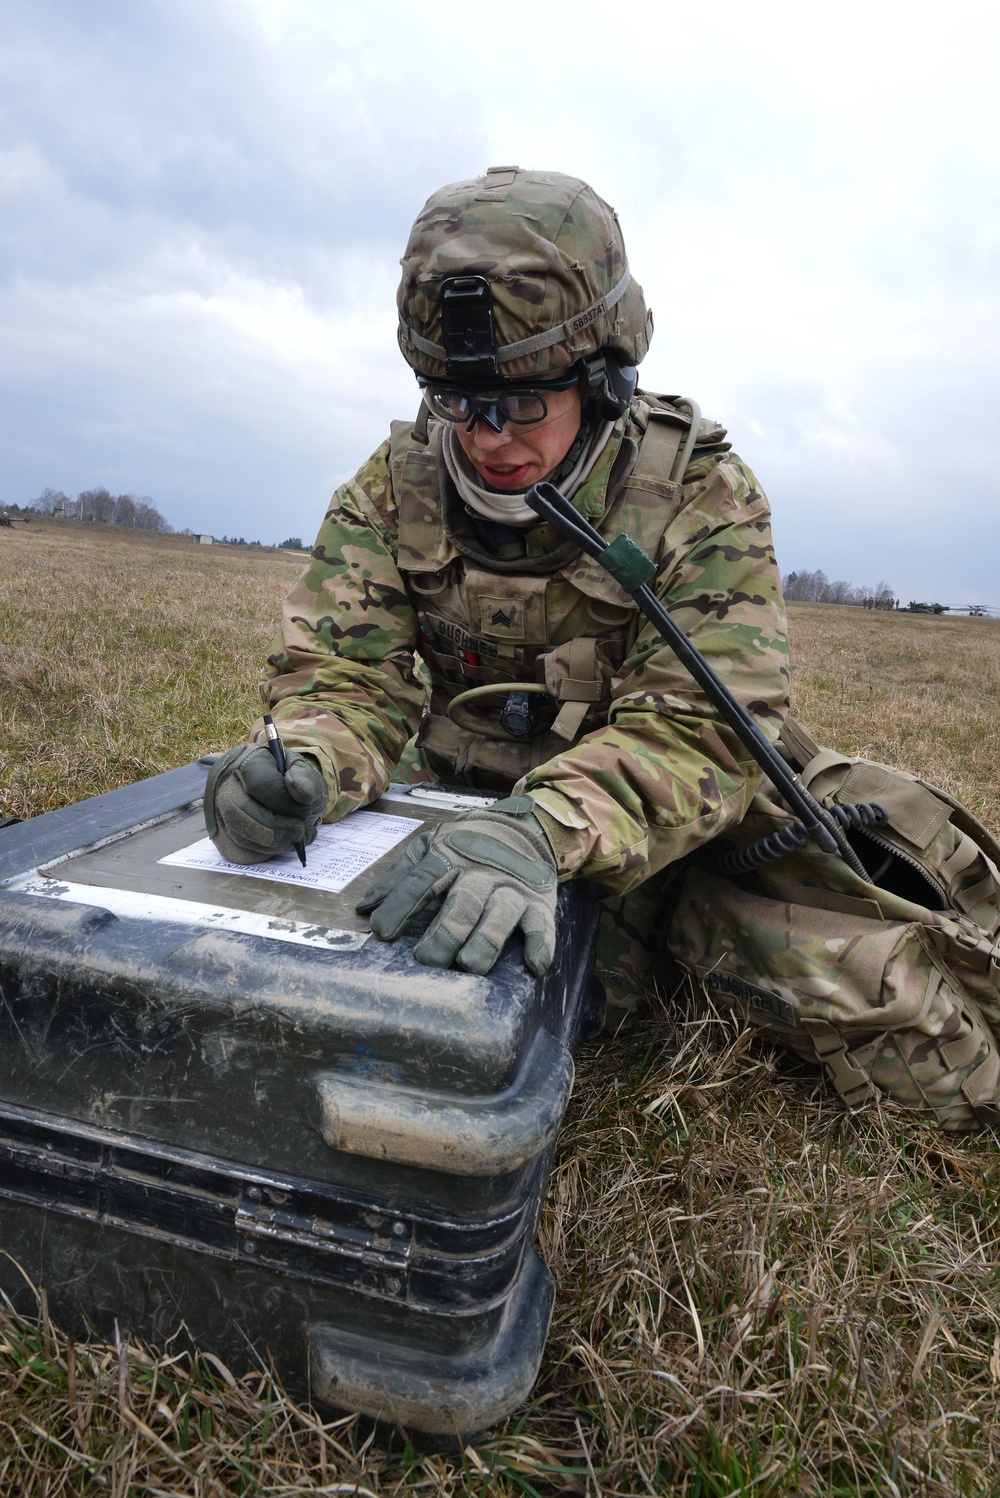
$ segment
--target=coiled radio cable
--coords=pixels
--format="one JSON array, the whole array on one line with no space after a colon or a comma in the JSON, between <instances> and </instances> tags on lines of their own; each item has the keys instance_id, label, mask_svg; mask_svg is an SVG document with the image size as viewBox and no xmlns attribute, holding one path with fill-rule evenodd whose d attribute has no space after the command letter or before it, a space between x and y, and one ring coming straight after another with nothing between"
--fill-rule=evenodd
<instances>
[{"instance_id":1,"label":"coiled radio cable","mask_svg":"<svg viewBox=\"0 0 1000 1498\"><path fill-rule=\"evenodd\" d=\"M803 847L810 839L810 833L800 819L746 847L735 849L720 849L710 845L700 850L693 861L709 872L731 876L746 875L778 859ZM845 832L887 825L889 819L887 810L880 802L834 805L830 810Z\"/></svg>"}]
</instances>

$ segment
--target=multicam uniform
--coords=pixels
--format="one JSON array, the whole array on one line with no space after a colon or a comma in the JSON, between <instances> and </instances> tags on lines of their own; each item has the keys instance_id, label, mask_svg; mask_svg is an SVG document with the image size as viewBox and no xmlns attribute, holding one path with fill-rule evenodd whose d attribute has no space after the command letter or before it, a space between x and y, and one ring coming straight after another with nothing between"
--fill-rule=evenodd
<instances>
[{"instance_id":1,"label":"multicam uniform","mask_svg":"<svg viewBox=\"0 0 1000 1498\"><path fill-rule=\"evenodd\" d=\"M439 460L439 429L432 422L426 443L412 424L395 423L392 438L335 494L307 568L285 602L279 638L269 659L268 697L285 746L315 756L330 790L327 822L374 801L392 778L439 779L492 789L530 793L556 857L560 876L599 880L615 913L602 938L600 965L617 1001L627 1003L653 952L651 913L661 901L659 871L742 819L761 776L745 750L620 586L597 564L542 523L521 533L485 524L461 503ZM626 533L655 560L657 595L770 737L776 737L788 704L787 644L780 581L771 545L768 504L749 468L730 450L722 427L704 421L681 484L668 477L691 418L669 398L640 394L615 429L574 504L609 540ZM547 686L537 731L527 740L509 737L497 724L504 691L465 711L462 727L447 716L448 701L471 686L523 682Z\"/></svg>"}]
</instances>

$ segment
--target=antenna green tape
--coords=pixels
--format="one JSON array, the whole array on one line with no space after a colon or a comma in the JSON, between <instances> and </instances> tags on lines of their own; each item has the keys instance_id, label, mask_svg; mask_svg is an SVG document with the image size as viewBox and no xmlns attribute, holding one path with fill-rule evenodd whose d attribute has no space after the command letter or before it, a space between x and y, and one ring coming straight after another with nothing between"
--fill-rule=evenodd
<instances>
[{"instance_id":1,"label":"antenna green tape","mask_svg":"<svg viewBox=\"0 0 1000 1498\"><path fill-rule=\"evenodd\" d=\"M626 592L632 593L655 576L656 566L644 552L627 536L622 534L606 547L600 558L601 565L610 573Z\"/></svg>"}]
</instances>

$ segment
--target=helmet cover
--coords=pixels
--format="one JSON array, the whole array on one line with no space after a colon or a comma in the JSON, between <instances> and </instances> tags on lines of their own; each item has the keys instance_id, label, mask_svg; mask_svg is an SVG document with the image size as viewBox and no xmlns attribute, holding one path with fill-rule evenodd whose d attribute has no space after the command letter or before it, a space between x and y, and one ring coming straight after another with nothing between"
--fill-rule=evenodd
<instances>
[{"instance_id":1,"label":"helmet cover","mask_svg":"<svg viewBox=\"0 0 1000 1498\"><path fill-rule=\"evenodd\" d=\"M564 372L581 359L601 351L613 351L624 365L637 365L646 354L653 327L640 285L631 277L616 213L584 181L555 172L530 172L511 167L495 167L479 178L448 185L431 196L415 222L402 261L403 272L397 298L400 319L399 344L405 359L418 374L442 381L446 376L441 320L442 283L454 276L484 276L491 285L501 380L533 379Z\"/></svg>"}]
</instances>

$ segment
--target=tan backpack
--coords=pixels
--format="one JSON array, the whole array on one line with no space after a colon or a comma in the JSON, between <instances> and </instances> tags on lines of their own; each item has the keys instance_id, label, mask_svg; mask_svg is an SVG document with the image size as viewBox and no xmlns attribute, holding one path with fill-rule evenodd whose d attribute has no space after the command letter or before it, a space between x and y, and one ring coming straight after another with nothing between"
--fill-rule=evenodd
<instances>
[{"instance_id":1,"label":"tan backpack","mask_svg":"<svg viewBox=\"0 0 1000 1498\"><path fill-rule=\"evenodd\" d=\"M903 771L820 749L799 725L789 721L778 746L825 808L879 802L889 816L886 825L853 830L849 838L875 882L867 885L842 859L808 845L744 872L721 872L716 852L688 867L666 941L675 961L718 1001L744 1010L750 1021L808 1060L820 1061L849 1108L860 1107L877 1092L934 1117L948 1130L969 1130L1000 1121L1000 845L976 818L945 792ZM739 830L739 847L749 846L794 822L766 781Z\"/></svg>"}]
</instances>

